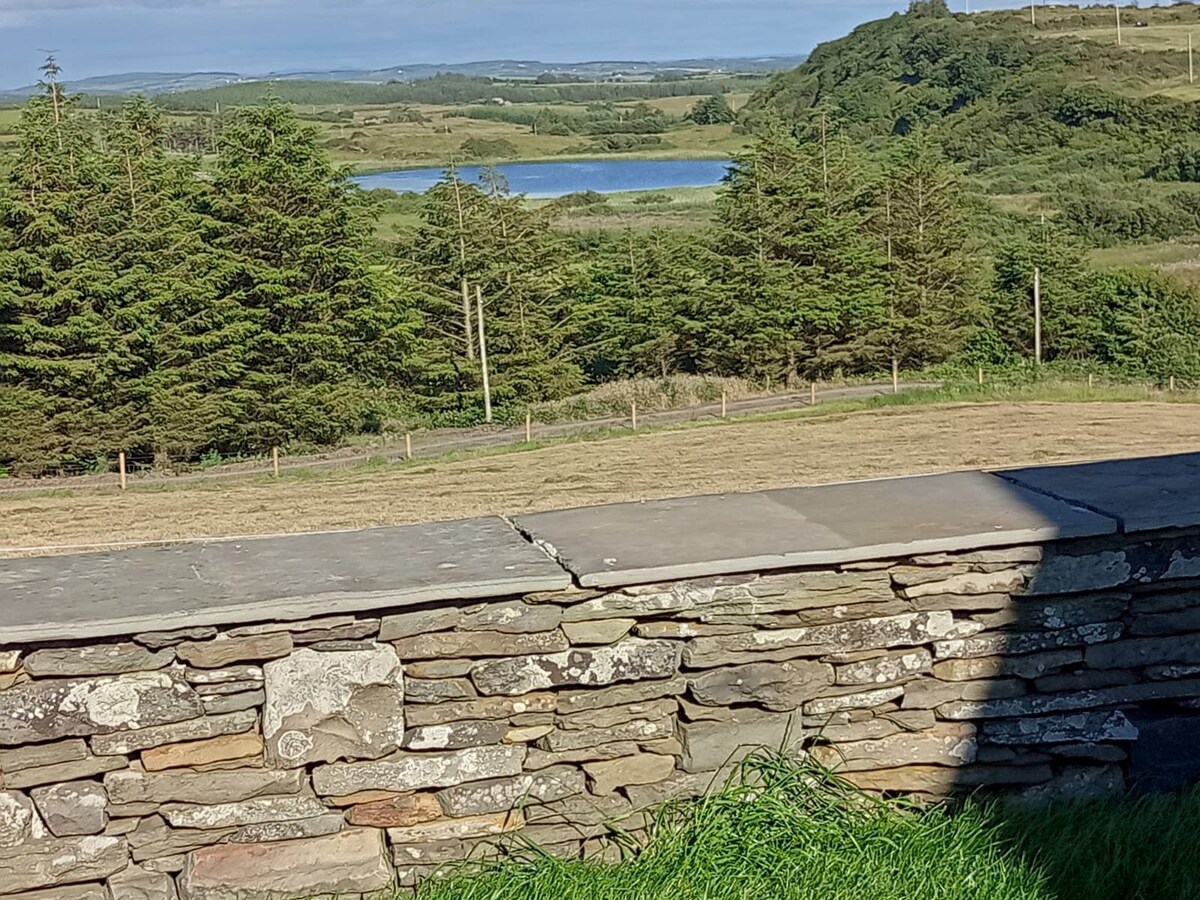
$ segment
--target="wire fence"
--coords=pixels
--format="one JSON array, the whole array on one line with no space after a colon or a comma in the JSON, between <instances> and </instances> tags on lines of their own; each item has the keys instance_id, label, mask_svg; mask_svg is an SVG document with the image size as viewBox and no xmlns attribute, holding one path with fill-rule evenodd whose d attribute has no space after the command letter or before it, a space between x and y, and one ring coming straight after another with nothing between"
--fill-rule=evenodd
<instances>
[{"instance_id":1,"label":"wire fence","mask_svg":"<svg viewBox=\"0 0 1200 900\"><path fill-rule=\"evenodd\" d=\"M153 455L119 453L117 460L103 460L92 466L78 464L59 468L54 475L35 478L0 478L0 497L53 490L108 490L144 486L172 486L353 468L371 464L388 464L423 458L435 458L458 452L504 448L606 432L635 431L651 427L738 418L803 409L822 402L865 399L900 392L940 387L939 382L888 383L837 387L820 387L737 400L722 399L712 403L665 410L639 411L634 400L627 415L548 424L526 419L525 425L426 430L413 432L396 441L368 448L346 448L321 454L283 455L277 447L267 456L181 473L163 472Z\"/></svg>"}]
</instances>

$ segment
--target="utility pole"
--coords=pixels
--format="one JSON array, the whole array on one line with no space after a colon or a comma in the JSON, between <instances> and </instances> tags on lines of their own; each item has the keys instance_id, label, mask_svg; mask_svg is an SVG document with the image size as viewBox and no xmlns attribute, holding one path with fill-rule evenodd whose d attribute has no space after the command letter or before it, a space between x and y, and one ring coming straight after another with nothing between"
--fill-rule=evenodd
<instances>
[{"instance_id":1,"label":"utility pole","mask_svg":"<svg viewBox=\"0 0 1200 900\"><path fill-rule=\"evenodd\" d=\"M1118 2L1114 4L1116 13L1116 27L1117 45L1122 46L1121 18L1120 15L1120 4Z\"/></svg>"},{"instance_id":2,"label":"utility pole","mask_svg":"<svg viewBox=\"0 0 1200 900\"><path fill-rule=\"evenodd\" d=\"M482 372L482 378L485 408L485 422L491 424L493 420L490 387L490 383L485 334L482 287L476 285L476 297L478 332L478 343Z\"/></svg>"},{"instance_id":3,"label":"utility pole","mask_svg":"<svg viewBox=\"0 0 1200 900\"><path fill-rule=\"evenodd\" d=\"M1035 359L1037 366L1042 364L1042 320L1041 299L1040 268L1035 267L1034 278L1034 305L1035 327Z\"/></svg>"},{"instance_id":4,"label":"utility pole","mask_svg":"<svg viewBox=\"0 0 1200 900\"><path fill-rule=\"evenodd\" d=\"M1036 4L1032 1L1030 5L1031 17L1031 24L1036 28Z\"/></svg>"},{"instance_id":5,"label":"utility pole","mask_svg":"<svg viewBox=\"0 0 1200 900\"><path fill-rule=\"evenodd\" d=\"M1189 84L1194 84L1195 80L1193 45L1193 36L1191 32L1188 33L1188 58Z\"/></svg>"}]
</instances>

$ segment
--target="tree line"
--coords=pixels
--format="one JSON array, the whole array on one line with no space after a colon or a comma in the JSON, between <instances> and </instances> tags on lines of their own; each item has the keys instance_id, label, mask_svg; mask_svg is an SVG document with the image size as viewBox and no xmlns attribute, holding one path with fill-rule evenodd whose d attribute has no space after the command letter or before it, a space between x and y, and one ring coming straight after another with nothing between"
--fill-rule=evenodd
<instances>
[{"instance_id":1,"label":"tree line","mask_svg":"<svg viewBox=\"0 0 1200 900\"><path fill-rule=\"evenodd\" d=\"M314 130L278 97L228 114L211 162L167 152L162 110L139 98L104 116L81 115L50 65L43 92L22 109L18 150L0 169L0 464L14 472L41 472L113 457L119 449L169 465L211 454L256 454L273 446L320 447L397 424L476 424L483 415L480 327L486 333L493 402L503 417L609 379L689 372L791 380L987 361L998 365L1029 357L1032 350L1032 283L1035 266L1042 273L1046 358L1086 361L1160 378L1199 376L1200 321L1194 296L1165 279L1136 271L1100 275L1088 267L1083 248L1051 226L1014 230L998 243L978 239L977 206L957 169L919 132L895 143L884 156L869 156L823 112L789 127L770 127L732 162L711 229L569 232L556 225L570 198L538 207L511 193L498 172L468 184L452 167L420 203L420 223L382 241L373 234L379 204L330 163Z\"/></svg>"}]
</instances>

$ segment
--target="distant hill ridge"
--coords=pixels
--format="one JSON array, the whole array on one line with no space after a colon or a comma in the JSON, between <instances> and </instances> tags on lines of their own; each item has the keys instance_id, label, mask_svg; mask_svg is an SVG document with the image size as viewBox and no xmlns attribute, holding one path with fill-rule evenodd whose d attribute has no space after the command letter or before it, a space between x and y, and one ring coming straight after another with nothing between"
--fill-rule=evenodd
<instances>
[{"instance_id":1,"label":"distant hill ridge","mask_svg":"<svg viewBox=\"0 0 1200 900\"><path fill-rule=\"evenodd\" d=\"M395 80L417 81L448 73L480 78L533 78L543 74L571 75L591 79L603 79L624 76L650 76L679 72L693 72L697 74L760 73L790 69L804 61L805 54L775 56L677 59L664 61L602 60L557 63L534 60L492 60L461 63L421 63L373 69L335 69L291 71L258 75L217 71L185 73L137 72L67 80L74 91L94 95L130 94L134 93L159 94L215 88L233 84L293 80L380 84ZM4 97L25 97L37 89L31 85L0 93Z\"/></svg>"}]
</instances>

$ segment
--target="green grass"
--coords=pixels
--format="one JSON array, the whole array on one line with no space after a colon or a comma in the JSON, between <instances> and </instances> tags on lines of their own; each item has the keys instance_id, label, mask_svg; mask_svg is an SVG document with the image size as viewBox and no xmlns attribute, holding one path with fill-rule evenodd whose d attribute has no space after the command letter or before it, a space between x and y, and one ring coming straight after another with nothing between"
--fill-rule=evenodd
<instances>
[{"instance_id":1,"label":"green grass","mask_svg":"<svg viewBox=\"0 0 1200 900\"><path fill-rule=\"evenodd\" d=\"M897 804L871 801L815 768L764 753L747 764L737 782L701 801L668 804L655 813L644 849L617 863L557 859L532 847L513 846L514 856L497 863L475 863L444 880L428 882L418 893L419 900L911 900L1040 900L1045 896L1045 878L1016 854L1006 851L982 807L970 807L955 815L940 808L920 815Z\"/></svg>"},{"instance_id":2,"label":"green grass","mask_svg":"<svg viewBox=\"0 0 1200 900\"><path fill-rule=\"evenodd\" d=\"M420 887L417 900L976 900L1191 900L1200 896L1200 790L1177 796L1067 803L1045 809L1027 809L976 800L922 810L865 796L817 767L764 752L750 759L727 787L702 800L669 803L651 812L645 840L639 845L617 829L605 856L620 852L620 861L560 859L517 838L489 846L500 859L469 862Z\"/></svg>"}]
</instances>

